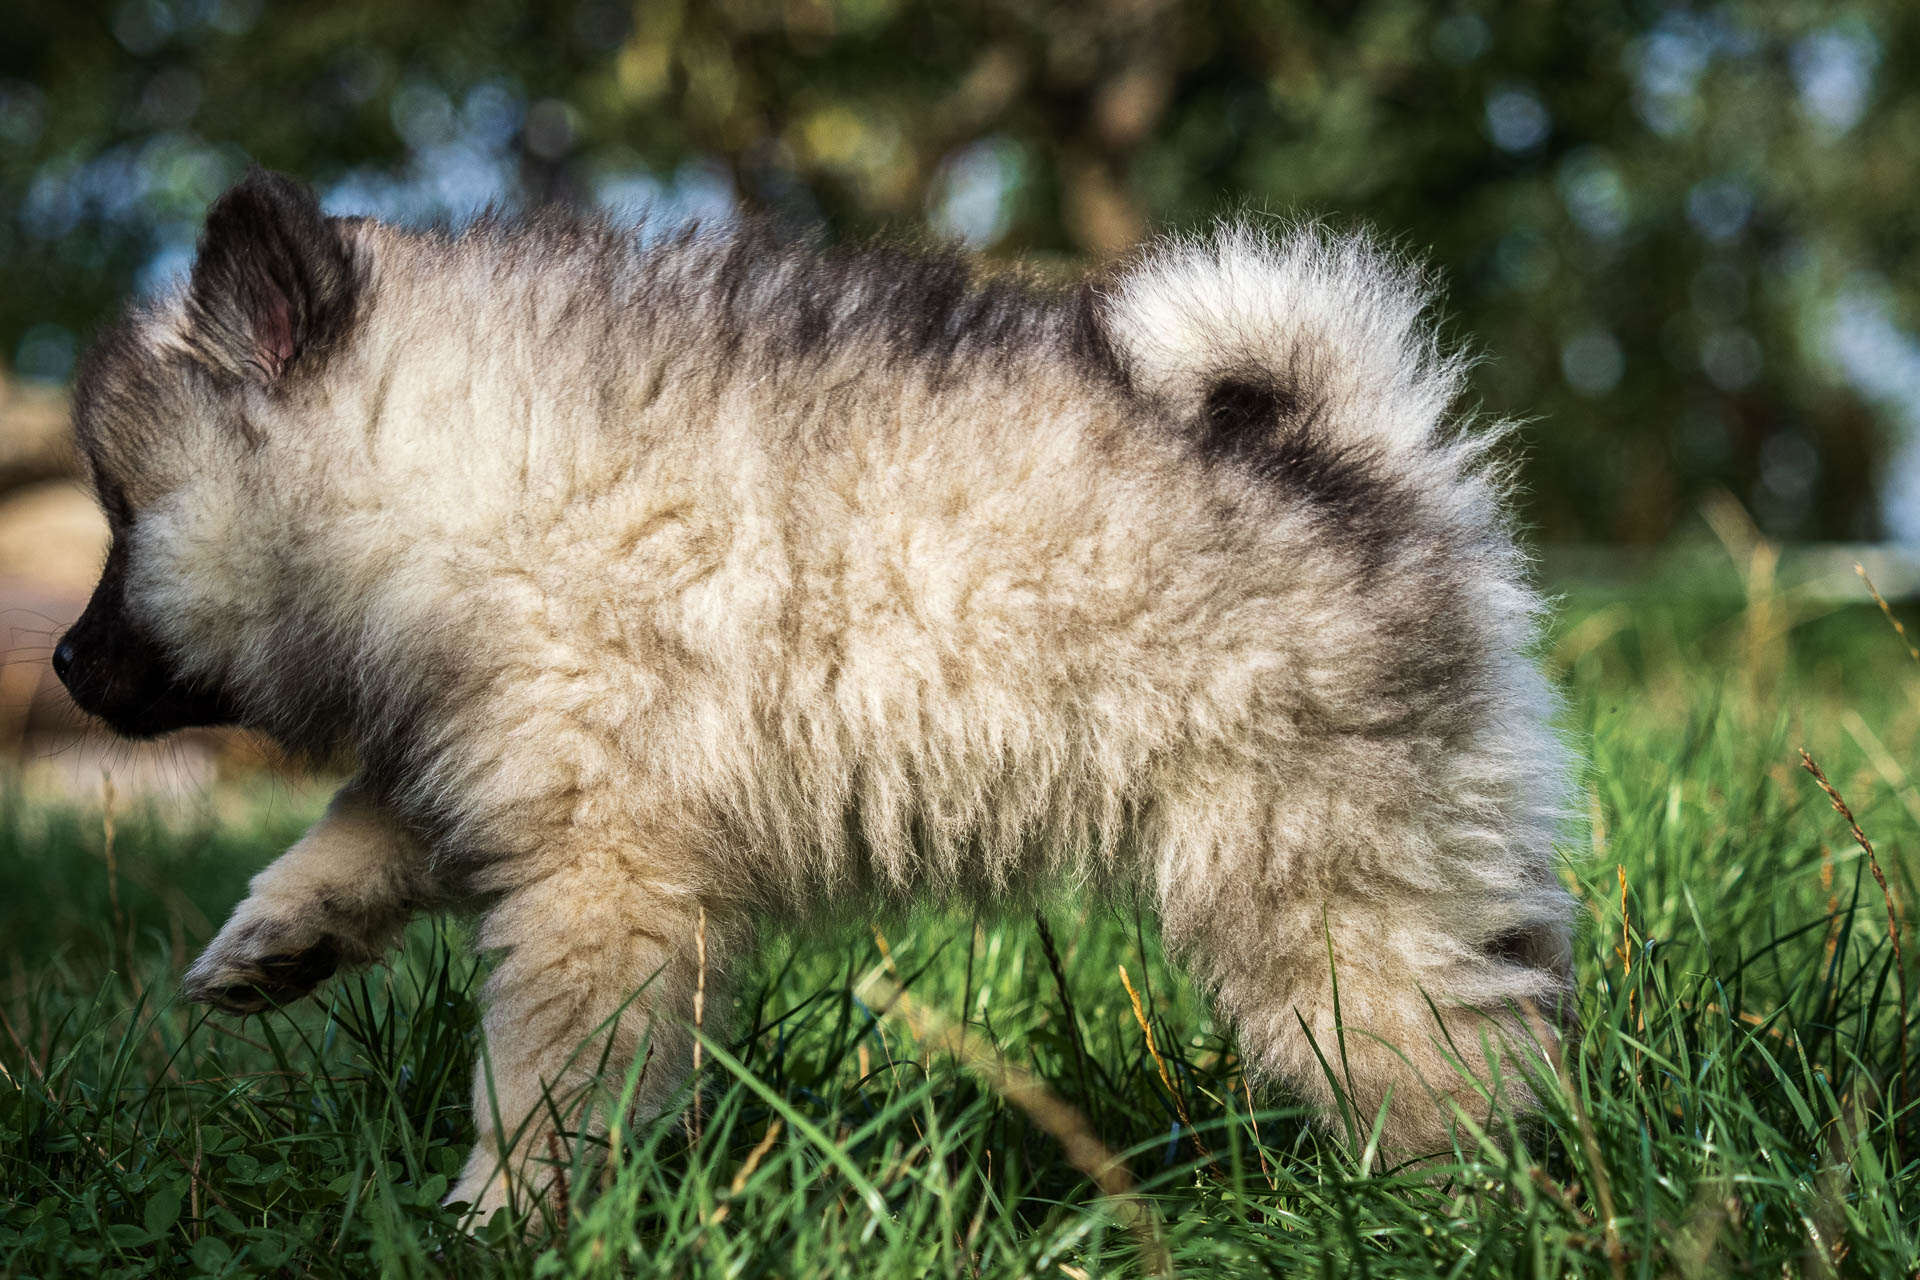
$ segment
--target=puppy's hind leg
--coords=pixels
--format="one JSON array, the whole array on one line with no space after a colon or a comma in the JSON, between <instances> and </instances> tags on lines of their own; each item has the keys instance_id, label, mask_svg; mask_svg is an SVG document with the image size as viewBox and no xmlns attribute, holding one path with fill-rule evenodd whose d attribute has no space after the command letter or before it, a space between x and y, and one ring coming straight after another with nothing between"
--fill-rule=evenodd
<instances>
[{"instance_id":1,"label":"puppy's hind leg","mask_svg":"<svg viewBox=\"0 0 1920 1280\"><path fill-rule=\"evenodd\" d=\"M252 880L249 893L182 979L185 996L233 1014L257 1012L302 996L339 968L374 962L393 946L409 917L431 896L425 855L416 838L356 779L336 794L324 817L294 846Z\"/></svg>"},{"instance_id":2,"label":"puppy's hind leg","mask_svg":"<svg viewBox=\"0 0 1920 1280\"><path fill-rule=\"evenodd\" d=\"M1390 1163L1449 1152L1461 1112L1483 1128L1526 1116L1537 1106L1527 1081L1552 1053L1570 1011L1570 951L1565 892L1548 876L1507 878L1498 867L1481 878L1456 865L1442 883L1418 885L1397 878L1379 861L1323 849L1284 849L1282 831L1299 829L1268 814L1269 836L1260 840L1256 811L1239 828L1219 822L1223 809L1190 827L1202 840L1234 840L1231 849L1187 848L1163 860L1160 896L1166 937L1232 1022L1254 1078L1280 1082L1315 1105L1329 1127L1346 1128L1364 1145L1384 1107L1379 1151ZM1297 874L1286 876L1241 857L1249 849L1265 851Z\"/></svg>"},{"instance_id":3,"label":"puppy's hind leg","mask_svg":"<svg viewBox=\"0 0 1920 1280\"><path fill-rule=\"evenodd\" d=\"M556 1180L555 1162L570 1158L569 1133L604 1132L609 1118L597 1102L620 1095L632 1070L640 1074L630 1113L639 1120L658 1114L690 1071L696 991L705 988L703 1028L715 1035L724 1015L725 959L737 949L741 935L701 899L684 867L641 840L622 838L597 849L573 849L549 858L539 877L507 893L483 921L477 944L500 957L484 991L486 1054L474 1073L474 1115L479 1138L448 1203L468 1203L482 1221L509 1203L528 1210Z\"/></svg>"}]
</instances>

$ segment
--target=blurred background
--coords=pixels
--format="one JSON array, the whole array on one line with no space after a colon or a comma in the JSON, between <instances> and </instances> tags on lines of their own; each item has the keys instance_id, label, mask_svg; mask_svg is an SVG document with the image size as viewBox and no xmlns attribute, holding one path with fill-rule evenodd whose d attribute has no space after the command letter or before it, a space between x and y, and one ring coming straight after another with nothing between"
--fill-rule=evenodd
<instances>
[{"instance_id":1,"label":"blurred background","mask_svg":"<svg viewBox=\"0 0 1920 1280\"><path fill-rule=\"evenodd\" d=\"M0 612L0 740L66 744L74 728L42 665L52 634L79 611L99 560L101 533L62 449L64 380L117 299L182 278L205 206L251 159L310 179L333 212L459 221L483 206L554 202L681 218L747 208L838 240L925 226L993 255L1068 270L1120 251L1144 234L1237 210L1372 223L1440 268L1448 330L1488 353L1475 385L1485 411L1524 418L1524 520L1546 546L1549 581L1640 574L1831 593L1861 559L1895 598L1914 590L1920 537L1920 230L1911 199L1920 144L1920 6L1903 3L1311 3L1259 0L907 3L902 0L470 0L363 0L275 7L262 0L9 0L0 47Z\"/></svg>"}]
</instances>

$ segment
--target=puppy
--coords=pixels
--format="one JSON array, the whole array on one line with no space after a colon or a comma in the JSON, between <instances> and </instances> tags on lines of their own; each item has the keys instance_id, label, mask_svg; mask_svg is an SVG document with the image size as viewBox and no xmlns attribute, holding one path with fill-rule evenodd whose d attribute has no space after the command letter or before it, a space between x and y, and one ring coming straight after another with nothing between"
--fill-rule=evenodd
<instances>
[{"instance_id":1,"label":"puppy","mask_svg":"<svg viewBox=\"0 0 1920 1280\"><path fill-rule=\"evenodd\" d=\"M644 1050L637 1110L659 1113L687 1073L702 940L709 1026L757 933L934 898L1008 909L1062 882L1078 893L1136 889L1156 907L1167 941L1230 1019L1251 1067L1334 1113L1324 1055L1365 1121L1386 1107L1385 1145L1409 1156L1445 1147L1457 1105L1482 1114L1491 1055L1545 1048L1568 1007L1570 906L1552 852L1569 776L1550 687L1530 658L1540 606L1509 528L1491 439L1449 419L1465 365L1434 342L1421 277L1362 238L1224 224L1201 238L1166 241L1077 288L985 273L950 251L818 253L736 226L645 237L591 219L483 219L457 235L326 216L305 186L256 169L212 205L185 291L133 310L88 361L75 389L75 434L113 533L100 586L54 659L76 702L130 736L232 722L356 770L318 826L267 870L185 979L189 996L240 1013L296 998L339 966L376 961L416 910L472 910L498 963L485 987L487 1063L475 1085L479 1141L451 1198L488 1210L541 1189L557 1116L599 1078L616 1088Z\"/></svg>"}]
</instances>

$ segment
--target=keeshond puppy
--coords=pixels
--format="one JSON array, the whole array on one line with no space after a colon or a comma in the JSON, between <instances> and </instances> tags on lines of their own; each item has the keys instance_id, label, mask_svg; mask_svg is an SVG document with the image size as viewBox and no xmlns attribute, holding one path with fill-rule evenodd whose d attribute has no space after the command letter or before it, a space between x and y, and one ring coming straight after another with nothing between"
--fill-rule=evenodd
<instances>
[{"instance_id":1,"label":"keeshond puppy","mask_svg":"<svg viewBox=\"0 0 1920 1280\"><path fill-rule=\"evenodd\" d=\"M98 590L54 658L76 702L129 736L232 722L354 771L321 822L267 870L184 979L188 996L236 1013L295 999L338 968L376 961L420 910L471 910L497 963L484 989L486 1054L475 1088L478 1143L451 1198L487 1210L540 1191L566 1107L639 1071L638 1112L660 1113L689 1073L693 994L705 982L708 1035L757 934L933 899L1004 911L1048 893L1138 894L1234 1028L1250 1069L1334 1114L1337 1088L1398 1154L1444 1150L1461 1109L1487 1119L1497 1073L1512 1115L1534 1101L1493 1059L1549 1053L1569 1014L1571 907L1552 850L1570 774L1550 686L1531 658L1542 608L1511 530L1491 433L1454 416L1466 363L1435 342L1422 275L1363 237L1237 223L1156 245L1072 288L983 269L951 250L818 251L739 225L650 234L551 213L426 232L325 214L305 185L255 169L212 205L185 290L132 311L90 357L74 391L75 436L113 534Z\"/></svg>"}]
</instances>

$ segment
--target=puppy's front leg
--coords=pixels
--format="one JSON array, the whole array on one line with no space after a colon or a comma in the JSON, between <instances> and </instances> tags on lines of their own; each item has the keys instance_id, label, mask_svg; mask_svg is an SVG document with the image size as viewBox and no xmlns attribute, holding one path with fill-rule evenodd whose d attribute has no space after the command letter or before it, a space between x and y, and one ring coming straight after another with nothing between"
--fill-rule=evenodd
<instances>
[{"instance_id":1,"label":"puppy's front leg","mask_svg":"<svg viewBox=\"0 0 1920 1280\"><path fill-rule=\"evenodd\" d=\"M183 978L183 992L191 999L236 1014L255 1012L299 998L340 967L372 963L394 944L408 918L427 895L426 858L416 838L356 778L337 793L324 816L294 846L251 881L250 892Z\"/></svg>"},{"instance_id":2,"label":"puppy's front leg","mask_svg":"<svg viewBox=\"0 0 1920 1280\"><path fill-rule=\"evenodd\" d=\"M604 1132L610 1117L595 1094L620 1095L633 1072L639 1078L629 1106L636 1120L660 1114L692 1066L695 1023L718 1035L726 1010L728 962L743 946L748 926L701 889L697 862L679 854L671 838L633 836L554 852L536 877L505 895L483 921L478 943L501 957L485 989L486 1058L476 1068L473 1111L479 1139L448 1203L467 1202L482 1220L510 1202L526 1209L552 1185L556 1162L571 1158L571 1134Z\"/></svg>"}]
</instances>

